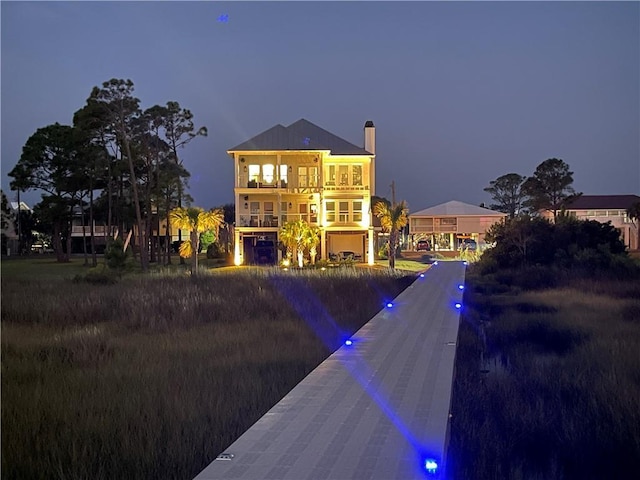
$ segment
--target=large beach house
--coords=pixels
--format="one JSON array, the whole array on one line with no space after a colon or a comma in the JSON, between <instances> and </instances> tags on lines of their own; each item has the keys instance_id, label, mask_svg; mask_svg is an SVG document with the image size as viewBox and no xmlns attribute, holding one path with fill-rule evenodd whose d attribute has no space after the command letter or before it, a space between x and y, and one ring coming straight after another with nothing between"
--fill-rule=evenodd
<instances>
[{"instance_id":1,"label":"large beach house","mask_svg":"<svg viewBox=\"0 0 640 480\"><path fill-rule=\"evenodd\" d=\"M375 186L375 127L372 121L366 121L364 128L364 148L353 144L304 119L300 119L289 126L277 125L228 150L228 154L233 158L235 177L234 195L236 205L235 264L276 263L282 259L282 253L278 246L279 229L288 221L301 219L319 228L321 235L319 257L323 259L347 254L355 259L374 264L374 233L370 205Z\"/></svg>"}]
</instances>

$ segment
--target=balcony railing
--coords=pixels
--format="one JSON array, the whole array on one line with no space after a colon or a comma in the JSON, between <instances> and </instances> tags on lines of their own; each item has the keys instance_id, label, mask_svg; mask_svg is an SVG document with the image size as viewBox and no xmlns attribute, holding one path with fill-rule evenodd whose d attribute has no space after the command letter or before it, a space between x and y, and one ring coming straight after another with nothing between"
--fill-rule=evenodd
<instances>
[{"instance_id":1,"label":"balcony railing","mask_svg":"<svg viewBox=\"0 0 640 480\"><path fill-rule=\"evenodd\" d=\"M243 227L278 228L290 221L301 220L313 225L317 225L318 221L318 216L315 214L295 214L291 213L287 214L284 213L279 215L269 214L254 214L240 215L239 220L239 224L236 226Z\"/></svg>"},{"instance_id":2,"label":"balcony railing","mask_svg":"<svg viewBox=\"0 0 640 480\"><path fill-rule=\"evenodd\" d=\"M84 226L78 225L73 225L71 231L72 236L82 236L84 227L84 234L89 237L91 232L91 227L88 225ZM109 235L107 226L99 225L94 225L94 236L107 236Z\"/></svg>"}]
</instances>

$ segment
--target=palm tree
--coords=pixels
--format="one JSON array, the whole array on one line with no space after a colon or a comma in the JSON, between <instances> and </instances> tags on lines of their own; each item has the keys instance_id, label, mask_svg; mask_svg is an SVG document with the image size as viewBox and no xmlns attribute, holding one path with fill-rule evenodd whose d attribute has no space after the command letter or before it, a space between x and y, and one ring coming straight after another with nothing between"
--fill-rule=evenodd
<instances>
[{"instance_id":1,"label":"palm tree","mask_svg":"<svg viewBox=\"0 0 640 480\"><path fill-rule=\"evenodd\" d=\"M318 227L307 225L307 227L303 241L305 246L309 249L309 253L312 265L315 265L315 262L317 254L317 248L320 242L320 231Z\"/></svg>"},{"instance_id":2,"label":"palm tree","mask_svg":"<svg viewBox=\"0 0 640 480\"><path fill-rule=\"evenodd\" d=\"M638 235L636 248L640 251L640 202L634 202L627 210L627 215L636 225Z\"/></svg>"},{"instance_id":3,"label":"palm tree","mask_svg":"<svg viewBox=\"0 0 640 480\"><path fill-rule=\"evenodd\" d=\"M389 232L389 268L395 269L395 258L398 240L398 231L404 227L408 221L408 207L405 201L393 205L385 201L379 201L374 204L373 211L374 215L380 219L383 231Z\"/></svg>"},{"instance_id":4,"label":"palm tree","mask_svg":"<svg viewBox=\"0 0 640 480\"><path fill-rule=\"evenodd\" d=\"M197 255L199 247L199 241L200 233L210 230L214 230L223 222L224 214L221 209L214 209L210 211L205 211L201 208L197 207L192 207L182 208L174 208L170 213L171 226L177 229L190 231L189 239L182 242L179 249L179 253L181 257L186 258L191 257L191 273L195 275L198 270L198 260Z\"/></svg>"},{"instance_id":5,"label":"palm tree","mask_svg":"<svg viewBox=\"0 0 640 480\"><path fill-rule=\"evenodd\" d=\"M293 257L297 257L299 267L303 268L303 261L306 233L309 228L308 224L302 220L296 220L285 223L280 230L279 237L287 249L287 254L288 256L290 251Z\"/></svg>"}]
</instances>

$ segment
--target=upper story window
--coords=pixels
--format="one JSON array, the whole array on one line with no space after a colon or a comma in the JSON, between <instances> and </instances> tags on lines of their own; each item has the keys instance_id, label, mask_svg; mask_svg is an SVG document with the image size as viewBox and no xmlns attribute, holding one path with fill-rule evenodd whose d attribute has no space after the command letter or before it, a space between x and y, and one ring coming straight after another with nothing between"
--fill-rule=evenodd
<instances>
[{"instance_id":1,"label":"upper story window","mask_svg":"<svg viewBox=\"0 0 640 480\"><path fill-rule=\"evenodd\" d=\"M327 172L327 178L325 184L331 186L335 186L336 182L336 165L328 165Z\"/></svg>"},{"instance_id":2,"label":"upper story window","mask_svg":"<svg viewBox=\"0 0 640 480\"><path fill-rule=\"evenodd\" d=\"M338 221L341 223L345 223L349 222L349 202L347 201L340 201L339 204L339 214Z\"/></svg>"},{"instance_id":3,"label":"upper story window","mask_svg":"<svg viewBox=\"0 0 640 480\"><path fill-rule=\"evenodd\" d=\"M356 222L361 222L363 218L362 209L363 202L360 200L356 200L358 201L353 201L353 221Z\"/></svg>"},{"instance_id":4,"label":"upper story window","mask_svg":"<svg viewBox=\"0 0 640 480\"><path fill-rule=\"evenodd\" d=\"M439 219L441 225L457 225L457 218L455 217L447 217L445 218L441 218Z\"/></svg>"},{"instance_id":5,"label":"upper story window","mask_svg":"<svg viewBox=\"0 0 640 480\"><path fill-rule=\"evenodd\" d=\"M273 184L275 180L274 176L275 168L273 164L266 164L262 166L263 176L263 181L268 184Z\"/></svg>"},{"instance_id":6,"label":"upper story window","mask_svg":"<svg viewBox=\"0 0 640 480\"><path fill-rule=\"evenodd\" d=\"M298 186L301 188L314 187L318 187L318 167L314 166L298 166Z\"/></svg>"},{"instance_id":7,"label":"upper story window","mask_svg":"<svg viewBox=\"0 0 640 480\"><path fill-rule=\"evenodd\" d=\"M280 165L280 180L286 185L288 182L288 166L286 165Z\"/></svg>"},{"instance_id":8,"label":"upper story window","mask_svg":"<svg viewBox=\"0 0 640 480\"><path fill-rule=\"evenodd\" d=\"M362 164L328 164L325 169L325 186L340 186L344 187L353 186L363 186L364 182L364 169Z\"/></svg>"},{"instance_id":9,"label":"upper story window","mask_svg":"<svg viewBox=\"0 0 640 480\"><path fill-rule=\"evenodd\" d=\"M353 165L352 168L352 185L357 186L362 186L363 184L362 165Z\"/></svg>"},{"instance_id":10,"label":"upper story window","mask_svg":"<svg viewBox=\"0 0 640 480\"><path fill-rule=\"evenodd\" d=\"M339 185L344 186L350 185L349 184L349 173L348 175L349 166L347 165L339 165L338 168L338 177Z\"/></svg>"},{"instance_id":11,"label":"upper story window","mask_svg":"<svg viewBox=\"0 0 640 480\"><path fill-rule=\"evenodd\" d=\"M249 171L248 169L249 177L249 181L251 181L258 182L260 177L260 165L249 165Z\"/></svg>"},{"instance_id":12,"label":"upper story window","mask_svg":"<svg viewBox=\"0 0 640 480\"><path fill-rule=\"evenodd\" d=\"M325 205L326 209L325 208L326 221L329 222L335 222L336 216L336 208L335 201L327 201Z\"/></svg>"}]
</instances>

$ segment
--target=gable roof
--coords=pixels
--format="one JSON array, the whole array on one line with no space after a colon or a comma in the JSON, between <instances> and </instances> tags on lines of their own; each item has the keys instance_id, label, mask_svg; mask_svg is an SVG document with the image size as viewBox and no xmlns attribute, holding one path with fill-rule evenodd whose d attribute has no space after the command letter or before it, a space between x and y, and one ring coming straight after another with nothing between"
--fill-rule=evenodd
<instances>
[{"instance_id":1,"label":"gable roof","mask_svg":"<svg viewBox=\"0 0 640 480\"><path fill-rule=\"evenodd\" d=\"M458 201L451 201L441 204L409 214L412 216L491 216L503 217L508 215L507 214L500 212L477 206Z\"/></svg>"},{"instance_id":2,"label":"gable roof","mask_svg":"<svg viewBox=\"0 0 640 480\"><path fill-rule=\"evenodd\" d=\"M640 196L636 195L581 195L572 202L568 203L566 209L569 210L605 209L628 209L633 204L640 201Z\"/></svg>"},{"instance_id":3,"label":"gable roof","mask_svg":"<svg viewBox=\"0 0 640 480\"><path fill-rule=\"evenodd\" d=\"M329 150L334 155L373 155L373 154L331 133L304 119L301 119L286 127L279 124L230 149L229 152L238 151L266 151L289 150Z\"/></svg>"}]
</instances>

